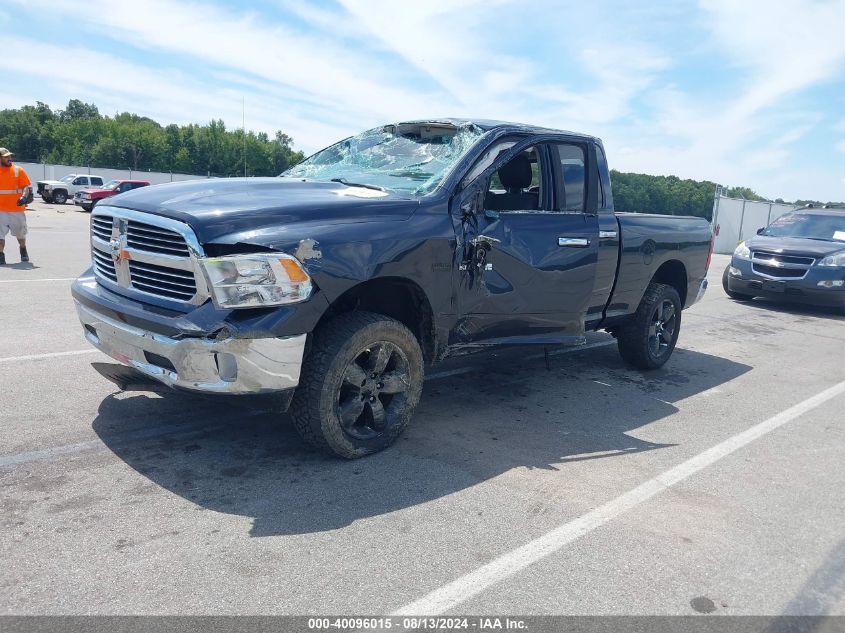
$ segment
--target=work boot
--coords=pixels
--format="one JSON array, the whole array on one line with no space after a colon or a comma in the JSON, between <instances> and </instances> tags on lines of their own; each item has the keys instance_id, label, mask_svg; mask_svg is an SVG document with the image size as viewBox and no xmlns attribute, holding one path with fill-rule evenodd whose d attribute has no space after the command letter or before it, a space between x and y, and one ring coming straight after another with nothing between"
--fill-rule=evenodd
<instances>
[{"instance_id":1,"label":"work boot","mask_svg":"<svg viewBox=\"0 0 845 633\"><path fill-rule=\"evenodd\" d=\"M4 265L6 264L5 255L4 253L0 253L0 265Z\"/></svg>"},{"instance_id":2,"label":"work boot","mask_svg":"<svg viewBox=\"0 0 845 633\"><path fill-rule=\"evenodd\" d=\"M27 250L24 246L20 250L21 262L30 262Z\"/></svg>"}]
</instances>

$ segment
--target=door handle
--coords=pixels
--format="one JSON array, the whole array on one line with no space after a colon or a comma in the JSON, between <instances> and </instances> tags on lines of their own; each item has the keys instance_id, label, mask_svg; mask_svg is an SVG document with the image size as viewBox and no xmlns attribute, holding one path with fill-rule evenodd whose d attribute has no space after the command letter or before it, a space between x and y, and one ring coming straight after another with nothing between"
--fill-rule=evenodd
<instances>
[{"instance_id":1,"label":"door handle","mask_svg":"<svg viewBox=\"0 0 845 633\"><path fill-rule=\"evenodd\" d=\"M604 239L605 238L617 238L618 234L617 231L613 230L600 230L599 235L599 237Z\"/></svg>"},{"instance_id":2,"label":"door handle","mask_svg":"<svg viewBox=\"0 0 845 633\"><path fill-rule=\"evenodd\" d=\"M559 237L558 240L558 246L565 247L584 248L590 246L590 240L585 238Z\"/></svg>"}]
</instances>

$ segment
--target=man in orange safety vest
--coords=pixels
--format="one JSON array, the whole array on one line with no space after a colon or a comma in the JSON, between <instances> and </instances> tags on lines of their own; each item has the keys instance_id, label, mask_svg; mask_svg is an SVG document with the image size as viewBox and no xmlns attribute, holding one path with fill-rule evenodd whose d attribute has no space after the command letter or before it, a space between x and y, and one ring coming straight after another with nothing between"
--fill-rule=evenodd
<instances>
[{"instance_id":1,"label":"man in orange safety vest","mask_svg":"<svg viewBox=\"0 0 845 633\"><path fill-rule=\"evenodd\" d=\"M6 263L4 250L6 233L11 233L19 242L21 261L28 262L29 258L26 246L27 227L25 214L26 204L31 195L31 183L25 171L18 166L12 164L13 153L6 148L0 147L0 266Z\"/></svg>"}]
</instances>

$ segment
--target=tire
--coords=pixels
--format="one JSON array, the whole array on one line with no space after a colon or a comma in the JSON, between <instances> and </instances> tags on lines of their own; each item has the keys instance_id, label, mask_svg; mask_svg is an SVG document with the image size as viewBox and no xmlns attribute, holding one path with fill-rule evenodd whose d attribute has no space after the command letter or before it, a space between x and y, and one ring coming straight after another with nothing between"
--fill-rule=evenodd
<instances>
[{"instance_id":1,"label":"tire","mask_svg":"<svg viewBox=\"0 0 845 633\"><path fill-rule=\"evenodd\" d=\"M314 332L312 343L304 359L300 381L291 404L290 411L296 429L306 442L343 458L355 459L383 450L395 442L409 423L421 395L424 371L422 353L418 342L409 329L394 319L375 313L357 311L338 316Z\"/></svg>"},{"instance_id":2,"label":"tire","mask_svg":"<svg viewBox=\"0 0 845 633\"><path fill-rule=\"evenodd\" d=\"M62 190L53 192L52 201L58 204L64 204L67 200L67 193Z\"/></svg>"},{"instance_id":3,"label":"tire","mask_svg":"<svg viewBox=\"0 0 845 633\"><path fill-rule=\"evenodd\" d=\"M755 296L740 293L730 290L729 285L729 267L726 267L722 277L722 285L725 293L732 299L739 301L747 301L752 300Z\"/></svg>"},{"instance_id":4,"label":"tire","mask_svg":"<svg viewBox=\"0 0 845 633\"><path fill-rule=\"evenodd\" d=\"M52 197L47 195L42 194L42 200L46 203L52 203L53 201Z\"/></svg>"},{"instance_id":5,"label":"tire","mask_svg":"<svg viewBox=\"0 0 845 633\"><path fill-rule=\"evenodd\" d=\"M93 205L78 205L86 212L91 212L93 207Z\"/></svg>"},{"instance_id":6,"label":"tire","mask_svg":"<svg viewBox=\"0 0 845 633\"><path fill-rule=\"evenodd\" d=\"M682 305L678 292L672 286L651 282L648 287L632 319L617 331L617 341L620 354L625 361L637 368L649 370L661 367L669 360L675 347L680 330Z\"/></svg>"}]
</instances>

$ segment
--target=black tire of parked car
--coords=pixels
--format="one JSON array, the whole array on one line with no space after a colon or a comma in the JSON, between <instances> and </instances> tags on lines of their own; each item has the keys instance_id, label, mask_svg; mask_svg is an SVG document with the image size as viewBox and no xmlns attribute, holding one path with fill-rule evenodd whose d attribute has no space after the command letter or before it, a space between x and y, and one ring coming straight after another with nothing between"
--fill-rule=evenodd
<instances>
[{"instance_id":1,"label":"black tire of parked car","mask_svg":"<svg viewBox=\"0 0 845 633\"><path fill-rule=\"evenodd\" d=\"M303 362L299 385L291 403L290 412L296 429L307 443L348 459L359 458L382 450L393 444L406 428L419 401L423 385L424 365L422 353L417 339L405 325L384 315L368 312L357 311L339 315L316 330Z\"/></svg>"},{"instance_id":2,"label":"black tire of parked car","mask_svg":"<svg viewBox=\"0 0 845 633\"><path fill-rule=\"evenodd\" d=\"M730 265L724 269L722 280L723 291L732 299L739 301L747 301L752 300L755 296L740 293L730 290L729 285L729 271Z\"/></svg>"},{"instance_id":3,"label":"black tire of parked car","mask_svg":"<svg viewBox=\"0 0 845 633\"><path fill-rule=\"evenodd\" d=\"M640 369L656 369L664 365L672 355L680 332L682 307L680 297L675 288L669 285L652 282L648 286L636 312L628 323L619 328L616 333L619 352L625 361Z\"/></svg>"},{"instance_id":4,"label":"black tire of parked car","mask_svg":"<svg viewBox=\"0 0 845 633\"><path fill-rule=\"evenodd\" d=\"M67 197L67 193L62 190L58 190L53 193L52 197L52 201L57 204L65 204Z\"/></svg>"},{"instance_id":5,"label":"black tire of parked car","mask_svg":"<svg viewBox=\"0 0 845 633\"><path fill-rule=\"evenodd\" d=\"M80 205L81 208L86 212L91 212L93 207L93 205Z\"/></svg>"}]
</instances>

